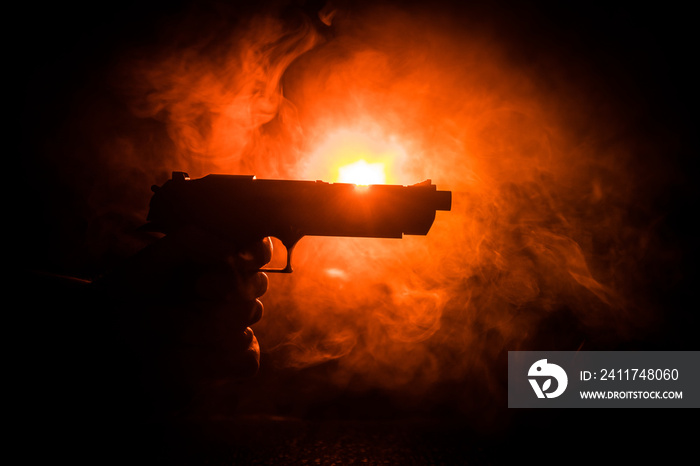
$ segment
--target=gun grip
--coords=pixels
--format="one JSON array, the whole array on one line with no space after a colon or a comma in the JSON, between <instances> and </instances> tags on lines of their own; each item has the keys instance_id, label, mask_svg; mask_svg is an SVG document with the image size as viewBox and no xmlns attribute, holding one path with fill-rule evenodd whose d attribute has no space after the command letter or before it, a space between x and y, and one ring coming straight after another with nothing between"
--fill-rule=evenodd
<instances>
[{"instance_id":1,"label":"gun grip","mask_svg":"<svg viewBox=\"0 0 700 466\"><path fill-rule=\"evenodd\" d=\"M286 266L282 268L266 267L261 268L260 271L264 272L281 273L292 273L293 269L292 270L291 259L293 250L300 238L286 240L278 238L282 243L286 250Z\"/></svg>"}]
</instances>

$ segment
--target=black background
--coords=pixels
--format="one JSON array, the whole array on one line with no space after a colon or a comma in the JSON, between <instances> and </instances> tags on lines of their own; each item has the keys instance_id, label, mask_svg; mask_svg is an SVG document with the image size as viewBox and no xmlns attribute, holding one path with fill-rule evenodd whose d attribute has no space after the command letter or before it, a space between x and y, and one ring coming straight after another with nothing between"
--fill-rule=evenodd
<instances>
[{"instance_id":1,"label":"black background","mask_svg":"<svg viewBox=\"0 0 700 466\"><path fill-rule=\"evenodd\" d=\"M694 28L691 12L679 4L532 2L469 2L459 6L445 2L429 2L424 8L451 8L467 27L489 24L521 59L544 53L562 60L573 57L606 78L611 101L631 120L641 139L659 150L650 150L641 163L668 167L679 176L655 200L654 208L663 216L661 232L666 247L684 254L673 273L682 278L660 283L652 294L656 306L664 310L665 320L654 336L638 345L638 349L697 350L695 285L696 239L694 221L697 211L694 164L696 153L696 86ZM6 174L11 195L5 199L20 212L4 223L18 233L20 263L65 273L92 272L100 267L79 255L84 240L83 204L65 177L99 171L98 163L83 158L95 142L93 137L78 130L85 109L99 104L118 126L127 113L117 93L105 85L104 71L109 70L112 58L126 47L151 41L170 16L190 6L182 2L127 2L80 5L57 4L19 8L5 22L20 24L8 42L13 61L5 73L18 80L8 89L14 103L7 113L21 128L5 137L15 146L5 155L21 161L17 170ZM229 439L239 456L226 449L214 461L236 459L246 462L294 462L295 456L312 462L322 454L337 461L363 457L356 449L367 448L370 455L399 464L456 463L500 463L511 453L522 453L547 462L547 442L566 444L576 449L613 445L626 452L665 445L670 453L683 447L678 420L691 414L665 411L627 410L576 412L572 411L508 412L510 427L507 432L480 432L474 420L455 420L430 426L401 423L398 429L391 417L365 424L350 423L306 424L271 427L260 424L232 427ZM242 4L233 9L242 15L259 7ZM348 450L331 447L340 439L347 439ZM44 438L30 435L40 445ZM671 271L654 271L662 276Z\"/></svg>"}]
</instances>

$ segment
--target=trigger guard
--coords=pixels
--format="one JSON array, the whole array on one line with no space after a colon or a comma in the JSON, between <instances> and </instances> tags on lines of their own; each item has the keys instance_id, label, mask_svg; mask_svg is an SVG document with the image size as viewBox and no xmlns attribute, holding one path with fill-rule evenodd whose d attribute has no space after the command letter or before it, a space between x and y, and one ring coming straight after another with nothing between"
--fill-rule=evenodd
<instances>
[{"instance_id":1,"label":"trigger guard","mask_svg":"<svg viewBox=\"0 0 700 466\"><path fill-rule=\"evenodd\" d=\"M291 263L292 253L294 248L298 242L302 238L300 237L289 241L291 240L285 240L278 238L282 243L286 250L286 263L285 267L281 268L264 268L266 267L260 269L261 272L284 273L292 273L293 269Z\"/></svg>"}]
</instances>

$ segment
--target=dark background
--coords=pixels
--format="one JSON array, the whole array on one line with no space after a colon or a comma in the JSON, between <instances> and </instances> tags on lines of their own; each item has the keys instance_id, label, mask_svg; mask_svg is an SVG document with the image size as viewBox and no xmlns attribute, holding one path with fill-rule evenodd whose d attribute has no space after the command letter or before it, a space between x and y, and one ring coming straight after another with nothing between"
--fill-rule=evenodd
<instances>
[{"instance_id":1,"label":"dark background","mask_svg":"<svg viewBox=\"0 0 700 466\"><path fill-rule=\"evenodd\" d=\"M425 8L448 8L469 27L491 26L519 59L543 53L562 61L571 56L606 78L607 92L620 114L626 116L649 149L638 163L673 170L675 180L655 197L653 208L662 218L658 232L665 248L682 254L672 270L653 269L653 263L646 264L659 280L650 294L651 305L663 311L664 321L647 340L633 343L631 349L666 350L696 350L695 268L697 252L693 219L697 213L694 164L696 153L696 80L692 15L678 3L657 7L642 4L610 3L509 2L496 5L470 1L461 6L432 1ZM91 235L84 217L88 208L73 180L111 181L103 166L88 155L99 142L99 135L81 133L85 117L101 107L116 129L131 123L121 96L105 83L113 58L126 47L155 40L157 30L168 24L169 17L189 7L188 2L121 2L89 6L58 4L19 9L7 22L19 22L21 31L10 40L13 63L7 73L18 80L9 91L17 103L19 132L7 135L17 145L10 153L21 160L17 172L8 174L9 204L18 208L21 265L61 273L88 276L106 266L85 250ZM656 447L663 443L674 453L682 447L680 420L689 420L692 413L669 410L553 411L503 411L497 419L482 420L451 415L444 407L427 421L416 421L410 410L389 409L385 393L371 393L335 400L336 408L314 406L321 417L291 421L251 420L217 426L226 446L209 452L214 462L285 463L300 460L345 463L369 457L370 462L404 464L501 463L514 451L527 452L539 461L547 461L546 446L549 441L572 446L609 444L628 451ZM163 131L155 123L138 129L147 138ZM228 10L244 16L259 7L242 4ZM114 197L126 194L117 180L112 180ZM109 253L99 256L106 262L119 258ZM38 312L32 325L42 325ZM498 427L481 430L482 423ZM195 463L205 462L197 452Z\"/></svg>"}]
</instances>

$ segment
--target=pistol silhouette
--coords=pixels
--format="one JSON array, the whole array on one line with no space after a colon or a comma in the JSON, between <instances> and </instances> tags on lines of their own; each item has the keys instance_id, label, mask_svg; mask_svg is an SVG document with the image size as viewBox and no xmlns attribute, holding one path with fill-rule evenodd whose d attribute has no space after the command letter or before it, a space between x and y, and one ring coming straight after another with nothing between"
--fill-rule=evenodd
<instances>
[{"instance_id":1,"label":"pistol silhouette","mask_svg":"<svg viewBox=\"0 0 700 466\"><path fill-rule=\"evenodd\" d=\"M360 186L354 184L317 181L258 179L251 175L210 175L192 180L185 172L172 172L172 178L159 187L154 185L146 229L167 234L188 225L193 225L237 244L245 244L268 236L278 238L287 250L286 264L285 268L263 268L262 271L292 273L291 258L294 247L303 236L326 236L402 238L403 234L412 235L426 235L434 222L437 210L449 211L451 207L451 192L437 190L430 180L411 186L391 185L378 185Z\"/></svg>"}]
</instances>

